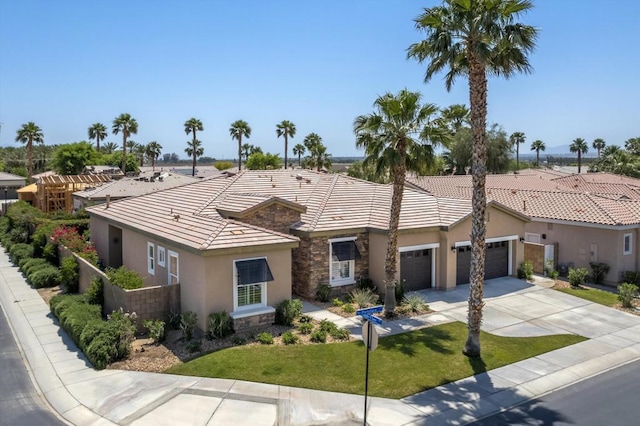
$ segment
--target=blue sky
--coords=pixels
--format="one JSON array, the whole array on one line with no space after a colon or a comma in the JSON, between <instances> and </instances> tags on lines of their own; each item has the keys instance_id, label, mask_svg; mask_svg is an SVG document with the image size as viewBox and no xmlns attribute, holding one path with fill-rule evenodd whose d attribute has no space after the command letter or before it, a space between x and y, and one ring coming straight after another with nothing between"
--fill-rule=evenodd
<instances>
[{"instance_id":1,"label":"blue sky","mask_svg":"<svg viewBox=\"0 0 640 426\"><path fill-rule=\"evenodd\" d=\"M444 107L456 103L468 103L467 80L459 80L450 93L445 90L441 75L425 86L423 79L425 66L406 59L406 48L421 37L411 21L425 8L441 2L429 0L341 0L133 1L3 0L0 7L0 146L16 146L15 133L22 123L33 121L43 129L46 144L65 143L87 139L87 127L98 121L110 127L113 118L126 111L139 121L139 133L131 138L143 144L156 139L164 148L162 153L173 152L184 158L187 138L182 123L193 116L202 120L206 130L199 135L208 157L234 158L237 145L229 136L229 124L244 118L254 130L248 142L262 147L263 151L282 154L284 142L276 138L275 125L286 118L297 125L297 135L289 144L301 143L307 133L319 133L332 156L363 155L355 147L352 125L355 116L370 113L376 96L405 88L422 91L424 100ZM640 136L640 67L638 19L640 2L633 0L591 0L537 0L535 9L521 20L540 29L538 48L530 58L535 72L508 80L490 79L488 121L502 124L507 132L524 131L528 146L534 139L542 139L548 147L566 145L579 136L590 142L599 137L611 144L623 144L626 139ZM107 140L121 144L121 137L110 135Z\"/></svg>"}]
</instances>

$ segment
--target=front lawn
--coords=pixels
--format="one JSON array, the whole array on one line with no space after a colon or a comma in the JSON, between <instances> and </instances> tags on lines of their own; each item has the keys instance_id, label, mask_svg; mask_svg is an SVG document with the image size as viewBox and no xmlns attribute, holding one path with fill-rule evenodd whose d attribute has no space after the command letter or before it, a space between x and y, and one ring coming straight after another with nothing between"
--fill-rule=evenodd
<instances>
[{"instance_id":1,"label":"front lawn","mask_svg":"<svg viewBox=\"0 0 640 426\"><path fill-rule=\"evenodd\" d=\"M483 360L470 360L461 353L467 334L466 324L455 322L379 339L379 347L370 355L369 394L375 397L400 398L453 381L586 340L578 335L561 335L521 338L513 338L497 336L483 332L481 337ZM355 394L364 394L365 352L363 343L359 341L344 343L286 346L240 346L219 351L171 368L166 373L204 377L225 378Z\"/></svg>"},{"instance_id":2,"label":"front lawn","mask_svg":"<svg viewBox=\"0 0 640 426\"><path fill-rule=\"evenodd\" d=\"M616 294L598 289L584 287L576 288L569 288L555 288L555 289L564 293L606 306L610 307L614 307L620 303Z\"/></svg>"}]
</instances>

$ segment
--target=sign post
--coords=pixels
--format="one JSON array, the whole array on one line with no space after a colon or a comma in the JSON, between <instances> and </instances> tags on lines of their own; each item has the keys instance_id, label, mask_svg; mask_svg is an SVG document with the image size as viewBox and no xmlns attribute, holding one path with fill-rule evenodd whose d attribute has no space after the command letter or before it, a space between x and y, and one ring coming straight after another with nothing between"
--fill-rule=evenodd
<instances>
[{"instance_id":1,"label":"sign post","mask_svg":"<svg viewBox=\"0 0 640 426\"><path fill-rule=\"evenodd\" d=\"M364 410L364 425L367 426L367 413L368 391L369 363L369 356L370 352L376 349L378 345L378 337L376 329L372 324L382 325L382 320L372 314L382 312L383 306L376 306L376 307L360 309L356 311L356 314L364 318L367 322L363 325L362 332L363 341L366 347L365 387Z\"/></svg>"}]
</instances>

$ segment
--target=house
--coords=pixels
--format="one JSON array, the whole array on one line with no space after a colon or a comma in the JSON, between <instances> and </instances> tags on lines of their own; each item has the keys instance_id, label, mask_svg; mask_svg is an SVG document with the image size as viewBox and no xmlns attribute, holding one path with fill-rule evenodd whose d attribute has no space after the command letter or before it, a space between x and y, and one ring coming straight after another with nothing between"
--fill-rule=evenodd
<instances>
[{"instance_id":1,"label":"house","mask_svg":"<svg viewBox=\"0 0 640 426\"><path fill-rule=\"evenodd\" d=\"M73 196L74 210L77 210L106 202L108 196L111 201L129 197L142 195L153 192L171 188L195 182L199 180L190 176L162 171L145 171L134 177L129 177L108 182L95 187L88 187L82 191L74 192Z\"/></svg>"},{"instance_id":2,"label":"house","mask_svg":"<svg viewBox=\"0 0 640 426\"><path fill-rule=\"evenodd\" d=\"M606 173L570 174L545 170L528 170L518 174L488 175L486 183L487 197L532 218L525 226L525 239L528 243L542 245L553 245L557 248L554 258L559 269L564 273L570 267L590 267L590 262L606 263L611 268L604 281L611 283L619 282L624 271L635 271L639 270L640 180ZM472 186L471 176L456 176L434 177L408 177L408 187L422 190L431 195L470 199ZM536 272L542 273L544 264L539 261Z\"/></svg>"},{"instance_id":3,"label":"house","mask_svg":"<svg viewBox=\"0 0 640 426\"><path fill-rule=\"evenodd\" d=\"M109 165L90 165L85 167L82 174L89 175L107 175L113 180L123 178L124 174L121 169L117 166Z\"/></svg>"},{"instance_id":4,"label":"house","mask_svg":"<svg viewBox=\"0 0 640 426\"><path fill-rule=\"evenodd\" d=\"M37 190L34 200L36 207L45 212L64 211L71 214L73 206L72 194L89 187L94 187L110 181L109 175L98 174L96 175L47 175L39 178L36 183Z\"/></svg>"},{"instance_id":5,"label":"house","mask_svg":"<svg viewBox=\"0 0 640 426\"><path fill-rule=\"evenodd\" d=\"M18 199L18 189L19 189L25 186L26 179L24 177L4 172L0 172L0 196L2 204L2 208L0 211L3 215L6 210L10 201L12 202Z\"/></svg>"},{"instance_id":6,"label":"house","mask_svg":"<svg viewBox=\"0 0 640 426\"><path fill-rule=\"evenodd\" d=\"M327 284L336 293L350 291L361 277L370 277L377 286L384 288L384 261L386 253L392 187L360 180L337 174L327 174L304 170L243 171L231 176L221 176L186 185L88 208L91 219L91 236L103 264L114 267L123 265L140 273L148 287L180 282L181 309L198 313L198 327L205 330L207 317L211 312L228 311L233 318L236 329L272 323L276 304L294 295L313 299L319 285ZM470 256L470 201L426 196L424 191L408 188L404 194L398 239L399 280L403 280L408 290L427 288L449 289L468 281ZM487 277L495 277L514 274L523 257L523 236L528 217L495 201L488 204L487 241Z\"/></svg>"}]
</instances>

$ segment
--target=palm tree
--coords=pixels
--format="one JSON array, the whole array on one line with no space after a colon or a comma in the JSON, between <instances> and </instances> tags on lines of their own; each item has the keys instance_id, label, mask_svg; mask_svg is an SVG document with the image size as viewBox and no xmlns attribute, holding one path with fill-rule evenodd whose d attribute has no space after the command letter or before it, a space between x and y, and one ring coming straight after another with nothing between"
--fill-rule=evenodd
<instances>
[{"instance_id":1,"label":"palm tree","mask_svg":"<svg viewBox=\"0 0 640 426\"><path fill-rule=\"evenodd\" d=\"M517 131L519 132L514 132L510 137L510 142L512 146L515 146L516 150L516 169L515 173L518 173L520 169L519 168L519 145L524 143L526 138L525 134L522 132Z\"/></svg>"},{"instance_id":2,"label":"palm tree","mask_svg":"<svg viewBox=\"0 0 640 426\"><path fill-rule=\"evenodd\" d=\"M17 130L15 141L26 144L27 152L27 162L28 178L30 181L33 170L33 143L44 144L44 138L42 130L33 122L27 122L29 123L23 124L21 128Z\"/></svg>"},{"instance_id":3,"label":"palm tree","mask_svg":"<svg viewBox=\"0 0 640 426\"><path fill-rule=\"evenodd\" d=\"M395 289L397 278L397 244L400 213L407 168L413 170L418 162L422 162L430 155L433 160L433 145L443 140L450 135L447 129L441 128L441 132L432 132L430 128L432 116L438 112L438 108L432 104L420 105L421 94L403 89L396 95L388 93L377 98L374 103L375 113L357 117L354 122L354 132L356 136L356 147L365 149L365 159L362 166L373 166L377 174L385 170L391 170L393 185L387 248L385 262L385 298L384 303L386 315L391 316L395 315Z\"/></svg>"},{"instance_id":4,"label":"palm tree","mask_svg":"<svg viewBox=\"0 0 640 426\"><path fill-rule=\"evenodd\" d=\"M301 156L305 154L305 146L301 144L296 144L293 148L293 154L298 156L299 164L299 168L301 165Z\"/></svg>"},{"instance_id":5,"label":"palm tree","mask_svg":"<svg viewBox=\"0 0 640 426\"><path fill-rule=\"evenodd\" d=\"M99 153L100 149L100 142L106 138L108 134L107 129L105 125L101 123L95 123L88 128L88 135L89 139L96 139L96 149Z\"/></svg>"},{"instance_id":6,"label":"palm tree","mask_svg":"<svg viewBox=\"0 0 640 426\"><path fill-rule=\"evenodd\" d=\"M184 129L186 134L192 134L192 142L188 145L192 148L186 148L191 150L191 154L188 155L193 156L192 169L192 176L195 176L196 161L197 157L201 156L203 152L203 148L199 148L202 152L196 157L197 152L200 145L200 141L197 141L196 135L197 131L204 131L203 125L201 121L195 118L191 118L184 123Z\"/></svg>"},{"instance_id":7,"label":"palm tree","mask_svg":"<svg viewBox=\"0 0 640 426\"><path fill-rule=\"evenodd\" d=\"M588 146L583 138L576 138L570 146L570 153L578 153L578 173L581 173L581 158L582 154L586 154L588 151Z\"/></svg>"},{"instance_id":8,"label":"palm tree","mask_svg":"<svg viewBox=\"0 0 640 426\"><path fill-rule=\"evenodd\" d=\"M150 159L152 166L152 170L155 171L155 163L157 159L160 155L161 154L162 146L156 141L150 141L146 146L146 153L145 151L146 156Z\"/></svg>"},{"instance_id":9,"label":"palm tree","mask_svg":"<svg viewBox=\"0 0 640 426\"><path fill-rule=\"evenodd\" d=\"M288 138L291 137L291 138L295 137L296 131L295 124L287 120L283 120L281 123L277 124L277 130L276 128L277 137L284 136L285 146L284 162L285 170L288 166Z\"/></svg>"},{"instance_id":10,"label":"palm tree","mask_svg":"<svg viewBox=\"0 0 640 426\"><path fill-rule=\"evenodd\" d=\"M603 150L606 146L606 142L603 139L599 138L598 138L594 140L592 144L592 147L597 150L598 159L600 156L602 148Z\"/></svg>"},{"instance_id":11,"label":"palm tree","mask_svg":"<svg viewBox=\"0 0 640 426\"><path fill-rule=\"evenodd\" d=\"M138 143L132 140L128 140L125 145L126 145L126 147L129 151L130 153L134 153L134 152L138 146Z\"/></svg>"},{"instance_id":12,"label":"palm tree","mask_svg":"<svg viewBox=\"0 0 640 426\"><path fill-rule=\"evenodd\" d=\"M470 289L468 308L468 337L462 353L470 357L481 357L480 328L482 320L486 224L486 193L485 189L487 149L486 139L487 91L487 74L509 78L520 72L530 73L531 68L527 55L534 50L537 31L534 27L515 22L518 17L533 7L530 0L464 1L455 0L443 0L443 5L425 9L423 13L415 19L417 29L425 32L427 38L410 46L408 50L408 57L417 59L420 63L428 61L425 77L425 83L441 71L446 70L445 79L446 89L450 90L456 77L468 77L473 145L472 178L473 183L472 210Z\"/></svg>"},{"instance_id":13,"label":"palm tree","mask_svg":"<svg viewBox=\"0 0 640 426\"><path fill-rule=\"evenodd\" d=\"M241 145L241 154L240 158L244 158L246 163L246 161L250 155L253 148L254 148L253 145L246 143Z\"/></svg>"},{"instance_id":14,"label":"palm tree","mask_svg":"<svg viewBox=\"0 0 640 426\"><path fill-rule=\"evenodd\" d=\"M138 126L138 122L127 113L124 113L117 117L113 120L112 131L113 134L116 135L121 132L123 139L122 145L123 149L122 158L122 170L126 175L126 160L127 142L127 138L132 134L137 134Z\"/></svg>"},{"instance_id":15,"label":"palm tree","mask_svg":"<svg viewBox=\"0 0 640 426\"><path fill-rule=\"evenodd\" d=\"M640 137L636 137L634 138L629 138L629 139L625 141L624 145L625 149L634 155L640 155Z\"/></svg>"},{"instance_id":16,"label":"palm tree","mask_svg":"<svg viewBox=\"0 0 640 426\"><path fill-rule=\"evenodd\" d=\"M442 116L445 121L449 124L453 133L457 133L464 124L468 123L470 113L468 108L463 104L454 104L442 110Z\"/></svg>"},{"instance_id":17,"label":"palm tree","mask_svg":"<svg viewBox=\"0 0 640 426\"><path fill-rule=\"evenodd\" d=\"M238 141L238 162L239 166L238 170L240 171L242 166L242 141L243 137L250 138L251 134L251 128L246 121L242 120L237 120L231 124L229 131L232 138Z\"/></svg>"},{"instance_id":18,"label":"palm tree","mask_svg":"<svg viewBox=\"0 0 640 426\"><path fill-rule=\"evenodd\" d=\"M202 156L204 152L201 141L196 139L191 140L187 142L188 147L184 150L186 154L193 159L192 164L192 176L195 176L196 159Z\"/></svg>"},{"instance_id":19,"label":"palm tree","mask_svg":"<svg viewBox=\"0 0 640 426\"><path fill-rule=\"evenodd\" d=\"M539 140L537 140L532 143L531 148L532 152L534 149L536 152L536 166L539 167L539 155L540 151L545 151L546 147L543 141Z\"/></svg>"},{"instance_id":20,"label":"palm tree","mask_svg":"<svg viewBox=\"0 0 640 426\"><path fill-rule=\"evenodd\" d=\"M144 162L146 154L146 149L147 149L146 145L142 144L136 144L135 148L135 152L137 160L138 160L140 167L144 166Z\"/></svg>"},{"instance_id":21,"label":"palm tree","mask_svg":"<svg viewBox=\"0 0 640 426\"><path fill-rule=\"evenodd\" d=\"M110 154L119 149L119 147L116 143L112 142L106 142L102 147L102 149L105 153Z\"/></svg>"}]
</instances>

